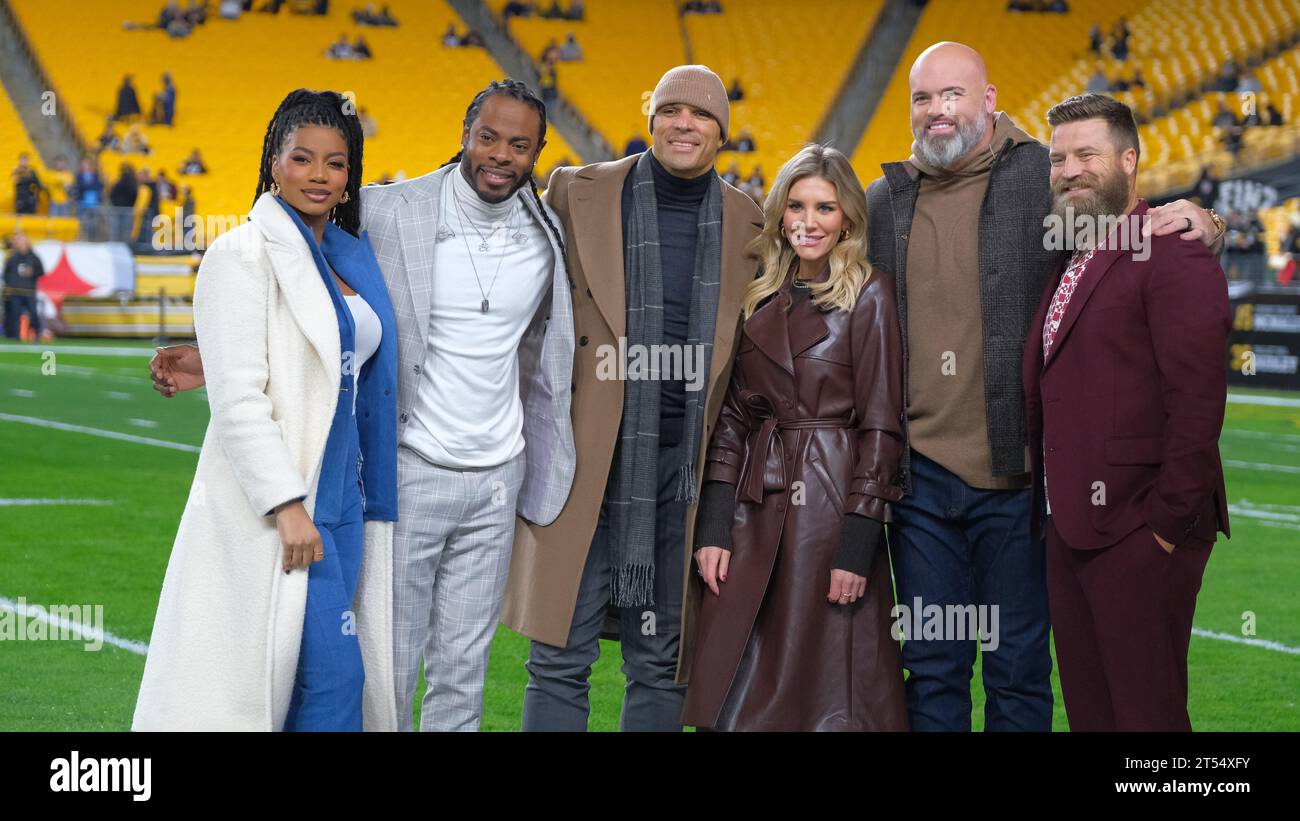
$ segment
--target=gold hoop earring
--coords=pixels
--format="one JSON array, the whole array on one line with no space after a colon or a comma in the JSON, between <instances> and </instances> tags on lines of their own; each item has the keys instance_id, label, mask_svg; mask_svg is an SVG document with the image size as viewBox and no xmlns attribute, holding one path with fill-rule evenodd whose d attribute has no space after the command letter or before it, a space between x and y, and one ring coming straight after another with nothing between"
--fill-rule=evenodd
<instances>
[{"instance_id":1,"label":"gold hoop earring","mask_svg":"<svg viewBox=\"0 0 1300 821\"><path fill-rule=\"evenodd\" d=\"M269 189L269 193L270 193L274 196L280 196L281 190L278 182L273 181Z\"/></svg>"},{"instance_id":2,"label":"gold hoop earring","mask_svg":"<svg viewBox=\"0 0 1300 821\"><path fill-rule=\"evenodd\" d=\"M350 192L345 191L340 201L341 204L347 204L350 200Z\"/></svg>"}]
</instances>

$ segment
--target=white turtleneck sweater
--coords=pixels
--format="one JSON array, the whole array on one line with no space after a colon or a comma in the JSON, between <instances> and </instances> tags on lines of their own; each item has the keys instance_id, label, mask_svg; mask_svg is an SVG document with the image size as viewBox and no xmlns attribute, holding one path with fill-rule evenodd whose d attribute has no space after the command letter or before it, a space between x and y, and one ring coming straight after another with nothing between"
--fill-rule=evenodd
<instances>
[{"instance_id":1,"label":"white turtleneck sweater","mask_svg":"<svg viewBox=\"0 0 1300 821\"><path fill-rule=\"evenodd\" d=\"M507 462L523 450L523 412L519 394L518 343L551 286L554 258L546 227L533 217L520 198L533 196L526 186L498 205L485 203L457 168L445 183L439 210L439 228L447 227L456 235L436 242L429 333L413 417L402 433L401 444L434 464L457 468L493 467ZM487 314L480 311L484 292L490 302ZM488 252L478 251L483 238L488 239ZM514 235L522 233L524 240L516 243Z\"/></svg>"}]
</instances>

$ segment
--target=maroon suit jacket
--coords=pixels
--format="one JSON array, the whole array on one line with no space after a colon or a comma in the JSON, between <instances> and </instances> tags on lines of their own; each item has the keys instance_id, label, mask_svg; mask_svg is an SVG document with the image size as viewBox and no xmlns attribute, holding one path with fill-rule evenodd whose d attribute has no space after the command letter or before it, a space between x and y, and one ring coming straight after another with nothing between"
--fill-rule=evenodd
<instances>
[{"instance_id":1,"label":"maroon suit jacket","mask_svg":"<svg viewBox=\"0 0 1300 821\"><path fill-rule=\"evenodd\" d=\"M1176 546L1193 536L1213 543L1217 530L1229 535L1226 495L1218 445L1226 399L1227 348L1231 319L1225 276L1217 260L1201 241L1183 240L1177 234L1148 238L1149 259L1137 262L1132 251L1100 250L1091 261L1068 305L1047 360L1043 361L1042 331L1049 304L1068 260L1063 258L1043 295L1024 348L1023 368L1030 453L1035 475L1032 532L1041 535L1044 465L1054 527L1068 545L1080 549L1105 549L1144 526ZM1145 214L1148 205L1140 199L1133 214Z\"/></svg>"}]
</instances>

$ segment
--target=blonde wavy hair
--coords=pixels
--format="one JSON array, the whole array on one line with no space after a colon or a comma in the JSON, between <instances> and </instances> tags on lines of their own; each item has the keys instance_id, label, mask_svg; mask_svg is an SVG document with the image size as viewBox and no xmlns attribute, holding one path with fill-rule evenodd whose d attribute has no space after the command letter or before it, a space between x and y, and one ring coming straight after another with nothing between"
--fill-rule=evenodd
<instances>
[{"instance_id":1,"label":"blonde wavy hair","mask_svg":"<svg viewBox=\"0 0 1300 821\"><path fill-rule=\"evenodd\" d=\"M748 319L763 300L780 289L797 255L784 234L782 223L790 191L795 183L808 177L822 177L834 185L845 220L847 235L834 246L830 254L830 275L824 283L810 283L811 294L815 304L847 311L852 309L862 288L873 271L867 259L867 220L865 192L845 155L826 145L809 143L781 167L763 205L764 228L745 250L760 260L760 273L746 289L742 302L743 318Z\"/></svg>"}]
</instances>

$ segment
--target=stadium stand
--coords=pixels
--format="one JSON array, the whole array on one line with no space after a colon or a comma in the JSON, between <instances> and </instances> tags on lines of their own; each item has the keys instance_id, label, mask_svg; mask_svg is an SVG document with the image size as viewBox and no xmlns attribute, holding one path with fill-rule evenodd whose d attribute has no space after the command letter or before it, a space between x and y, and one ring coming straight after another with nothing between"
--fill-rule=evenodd
<instances>
[{"instance_id":1,"label":"stadium stand","mask_svg":"<svg viewBox=\"0 0 1300 821\"><path fill-rule=\"evenodd\" d=\"M179 91L174 126L142 125L153 152L146 157L106 151L100 156L106 179L115 179L122 161L167 172L173 182L193 186L198 215L246 213L256 181L256 166L267 121L284 94L296 87L329 88L352 93L378 124L378 135L366 142L366 179L373 182L385 174L415 176L433 170L458 151L461 119L471 97L502 72L485 50L474 48L444 48L441 38L448 25L460 20L446 3L423 0L396 0L387 4L401 25L395 28L357 27L346 4L335 3L326 17L248 13L235 22L214 16L181 40L159 31L124 30L122 22L156 20L160 0L83 4L75 16L43 0L10 0L18 18L82 135L94 142L112 110L123 74L132 73L145 114L163 73L170 72ZM366 61L333 61L323 53L340 34L365 36L374 57ZM566 155L578 161L560 135L552 130L538 168L548 169ZM209 172L205 175L177 177L178 167L194 147L200 148Z\"/></svg>"}]
</instances>

